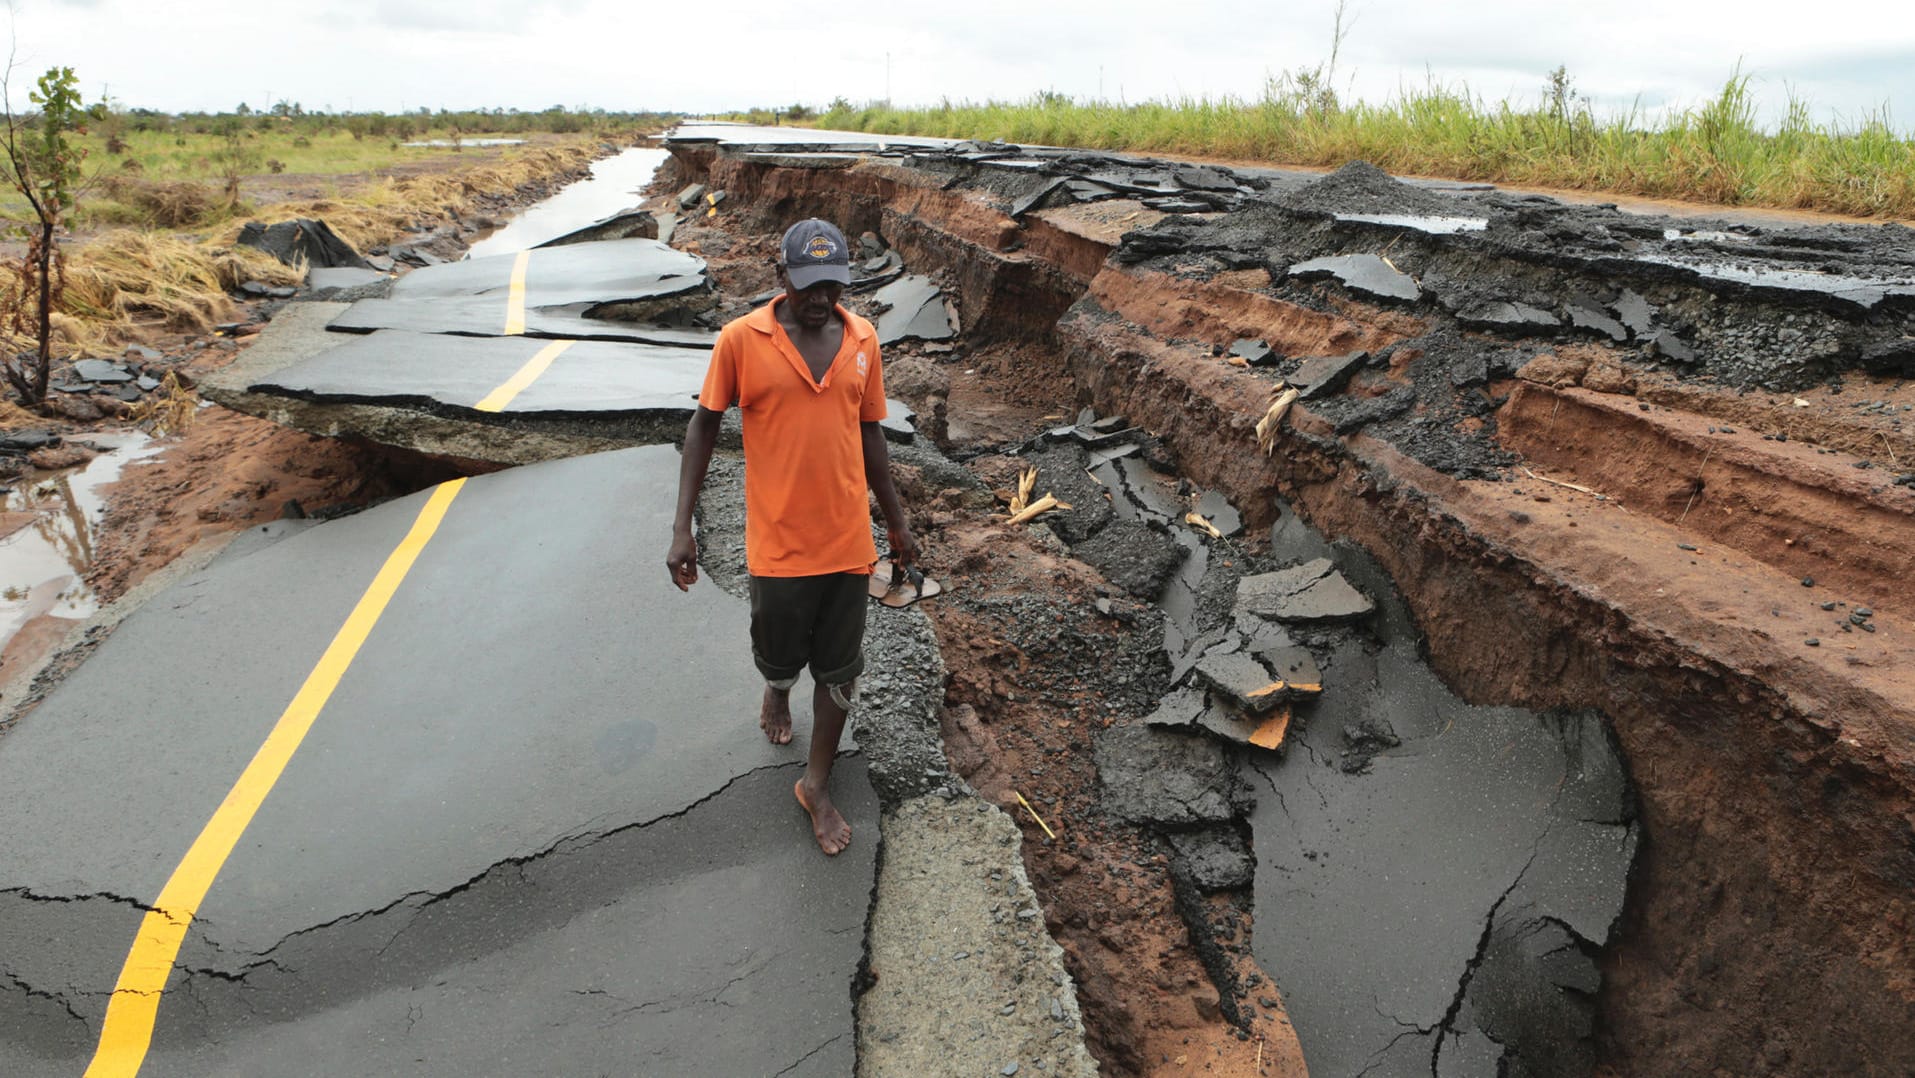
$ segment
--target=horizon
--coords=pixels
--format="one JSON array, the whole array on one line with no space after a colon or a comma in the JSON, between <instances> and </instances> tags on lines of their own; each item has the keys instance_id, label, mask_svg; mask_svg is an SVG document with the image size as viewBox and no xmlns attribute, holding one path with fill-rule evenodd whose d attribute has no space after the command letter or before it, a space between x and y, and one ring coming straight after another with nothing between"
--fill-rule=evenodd
<instances>
[{"instance_id":1,"label":"horizon","mask_svg":"<svg viewBox=\"0 0 1915 1078\"><path fill-rule=\"evenodd\" d=\"M1258 100L1271 79L1336 62L1329 83L1344 102L1382 106L1433 84L1522 109L1543 102L1550 73L1560 66L1601 119L1633 113L1650 125L1713 100L1736 71L1746 76L1760 126L1772 130L1796 94L1818 123L1849 130L1878 119L1905 138L1910 129L1894 106L1915 101L1915 22L1886 0L1859 0L1837 24L1801 22L1799 6L1770 0L1697 0L1676 10L1627 15L1566 11L1531 0L1484 0L1463 10L1392 0L1347 4L1338 39L1336 0L1297 0L1271 5L1239 0L1206 0L1171 13L1133 0L1042 8L979 0L957 13L907 3L872 12L810 12L751 0L728 7L724 19L682 30L606 0L322 0L309 11L270 13L230 0L181 0L162 9L125 0L22 0L12 6L11 105L23 110L31 83L49 66L73 67L87 98L166 113L268 111L281 101L322 113L579 109L709 115L847 102L918 108L948 103L1022 103L1050 93L1084 104L1136 105ZM197 53L219 58L201 68L178 60Z\"/></svg>"}]
</instances>

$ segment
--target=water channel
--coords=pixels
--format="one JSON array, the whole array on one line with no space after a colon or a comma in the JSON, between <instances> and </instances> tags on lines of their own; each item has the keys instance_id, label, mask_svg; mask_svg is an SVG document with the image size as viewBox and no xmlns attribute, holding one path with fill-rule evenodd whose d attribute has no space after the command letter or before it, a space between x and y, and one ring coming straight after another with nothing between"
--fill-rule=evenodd
<instances>
[{"instance_id":1,"label":"water channel","mask_svg":"<svg viewBox=\"0 0 1915 1078\"><path fill-rule=\"evenodd\" d=\"M616 213L636 206L642 200L642 190L669 155L663 149L633 148L592 163L590 178L565 186L553 196L525 209L499 228L475 241L469 248L468 258L515 253L564 235Z\"/></svg>"}]
</instances>

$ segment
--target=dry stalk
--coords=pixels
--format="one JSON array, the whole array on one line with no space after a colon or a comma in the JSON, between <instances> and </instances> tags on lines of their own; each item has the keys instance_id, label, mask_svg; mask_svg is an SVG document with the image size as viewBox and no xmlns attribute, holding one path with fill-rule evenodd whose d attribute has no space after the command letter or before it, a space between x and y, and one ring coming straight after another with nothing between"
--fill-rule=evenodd
<instances>
[{"instance_id":1,"label":"dry stalk","mask_svg":"<svg viewBox=\"0 0 1915 1078\"><path fill-rule=\"evenodd\" d=\"M1055 840L1056 834L1049 826L1036 812L1032 805L1024 797L1020 792L1012 791L1017 800L1048 837Z\"/></svg>"},{"instance_id":2,"label":"dry stalk","mask_svg":"<svg viewBox=\"0 0 1915 1078\"><path fill-rule=\"evenodd\" d=\"M1711 445L1705 455L1699 467L1697 476L1693 483L1693 488L1684 510L1677 522L1679 526L1683 523L1695 500L1703 488L1703 474L1715 446Z\"/></svg>"},{"instance_id":3,"label":"dry stalk","mask_svg":"<svg viewBox=\"0 0 1915 1078\"><path fill-rule=\"evenodd\" d=\"M174 372L169 371L164 377L159 388L146 399L135 404L129 411L129 417L137 424L160 436L182 433L189 429L199 407L199 398L181 384Z\"/></svg>"},{"instance_id":4,"label":"dry stalk","mask_svg":"<svg viewBox=\"0 0 1915 1078\"><path fill-rule=\"evenodd\" d=\"M1030 503L1030 495L1034 487L1038 472L1035 466L1024 470L1020 475L1016 491L1009 503L1009 512L1014 516L1022 512Z\"/></svg>"},{"instance_id":5,"label":"dry stalk","mask_svg":"<svg viewBox=\"0 0 1915 1078\"><path fill-rule=\"evenodd\" d=\"M1525 467L1523 471L1525 475L1542 482L1594 496L1603 497L1598 491L1585 486L1542 476Z\"/></svg>"},{"instance_id":6,"label":"dry stalk","mask_svg":"<svg viewBox=\"0 0 1915 1078\"><path fill-rule=\"evenodd\" d=\"M1187 513L1184 519L1190 525L1214 539L1222 539L1224 534L1209 520L1193 510Z\"/></svg>"},{"instance_id":7,"label":"dry stalk","mask_svg":"<svg viewBox=\"0 0 1915 1078\"><path fill-rule=\"evenodd\" d=\"M1300 396L1296 389L1292 388L1283 391L1273 402L1263 418L1257 423L1255 431L1259 447L1264 451L1267 457L1273 454L1278 430L1283 419Z\"/></svg>"},{"instance_id":8,"label":"dry stalk","mask_svg":"<svg viewBox=\"0 0 1915 1078\"><path fill-rule=\"evenodd\" d=\"M1013 525L1023 524L1053 509L1067 510L1073 507L1070 504L1057 500L1054 495L1048 493L1011 516L1007 523Z\"/></svg>"}]
</instances>

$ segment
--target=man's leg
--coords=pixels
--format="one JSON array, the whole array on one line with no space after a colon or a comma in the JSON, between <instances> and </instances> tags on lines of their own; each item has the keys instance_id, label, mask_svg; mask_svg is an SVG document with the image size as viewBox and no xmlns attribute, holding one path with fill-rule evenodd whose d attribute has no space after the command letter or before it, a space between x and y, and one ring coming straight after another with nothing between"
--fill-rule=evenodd
<instances>
[{"instance_id":1,"label":"man's leg","mask_svg":"<svg viewBox=\"0 0 1915 1078\"><path fill-rule=\"evenodd\" d=\"M856 693L856 680L863 670L862 641L869 598L867 577L859 574L835 574L822 596L813 640L812 673L814 684L812 737L805 774L794 787L795 795L811 817L815 839L828 856L842 851L850 842L851 828L830 797L829 780L849 710Z\"/></svg>"},{"instance_id":2,"label":"man's leg","mask_svg":"<svg viewBox=\"0 0 1915 1078\"><path fill-rule=\"evenodd\" d=\"M789 703L789 695L796 678L767 681L761 708L760 725L770 743L777 745L789 744L792 739L792 722Z\"/></svg>"},{"instance_id":3,"label":"man's leg","mask_svg":"<svg viewBox=\"0 0 1915 1078\"><path fill-rule=\"evenodd\" d=\"M818 613L815 587L807 587L802 579L753 577L750 581L751 633L753 660L767 683L761 707L760 725L768 741L775 745L789 744L792 739L792 725L788 694L810 657L811 627Z\"/></svg>"},{"instance_id":4,"label":"man's leg","mask_svg":"<svg viewBox=\"0 0 1915 1078\"><path fill-rule=\"evenodd\" d=\"M848 846L851 836L851 828L831 799L829 792L829 780L848 713L848 706L855 693L855 681L844 685L815 684L813 698L814 721L806 771L799 783L798 798L811 817L815 837L821 849L828 855L834 855Z\"/></svg>"}]
</instances>

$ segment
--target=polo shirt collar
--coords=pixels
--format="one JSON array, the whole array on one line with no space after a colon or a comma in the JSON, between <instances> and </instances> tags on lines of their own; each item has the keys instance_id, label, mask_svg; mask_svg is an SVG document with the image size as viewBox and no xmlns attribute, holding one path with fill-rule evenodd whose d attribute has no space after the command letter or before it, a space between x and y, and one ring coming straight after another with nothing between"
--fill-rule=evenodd
<instances>
[{"instance_id":1,"label":"polo shirt collar","mask_svg":"<svg viewBox=\"0 0 1915 1078\"><path fill-rule=\"evenodd\" d=\"M846 355L855 350L861 352L875 336L875 332L865 320L854 317L841 304L833 307L846 333L837 354L821 379L814 380L804 360L776 317L775 306L786 299L782 293L762 308L747 316L746 325L770 337L775 348L804 382L816 392L822 393L831 383L837 368Z\"/></svg>"},{"instance_id":2,"label":"polo shirt collar","mask_svg":"<svg viewBox=\"0 0 1915 1078\"><path fill-rule=\"evenodd\" d=\"M750 313L746 318L746 325L766 335L777 335L782 329L776 318L775 307L785 301L785 296L781 293L764 306ZM859 341L869 341L876 333L864 320L856 318L840 304L834 308L847 331L853 333Z\"/></svg>"}]
</instances>

